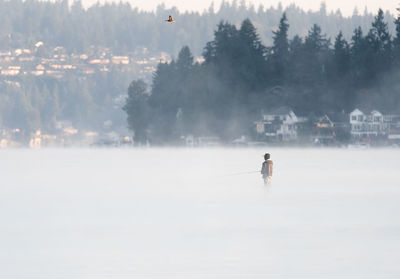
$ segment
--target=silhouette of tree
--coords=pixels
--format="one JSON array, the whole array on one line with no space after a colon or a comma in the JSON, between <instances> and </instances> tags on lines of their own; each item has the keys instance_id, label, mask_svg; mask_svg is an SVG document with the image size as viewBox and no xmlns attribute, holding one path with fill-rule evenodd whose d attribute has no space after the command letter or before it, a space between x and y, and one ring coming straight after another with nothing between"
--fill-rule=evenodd
<instances>
[{"instance_id":1,"label":"silhouette of tree","mask_svg":"<svg viewBox=\"0 0 400 279\"><path fill-rule=\"evenodd\" d=\"M128 96L126 100L126 103L123 109L128 115L127 121L130 129L134 132L134 140L140 143L145 143L148 138L147 132L149 123L150 111L148 105L148 96L147 87L146 83L142 80L136 80L131 83L128 89Z\"/></svg>"},{"instance_id":2,"label":"silhouette of tree","mask_svg":"<svg viewBox=\"0 0 400 279\"><path fill-rule=\"evenodd\" d=\"M287 80L287 76L289 56L289 46L288 35L289 25L286 17L286 13L284 13L280 21L279 27L277 31L273 31L273 45L270 50L269 58L272 69L271 71L276 84L283 84L283 82Z\"/></svg>"}]
</instances>

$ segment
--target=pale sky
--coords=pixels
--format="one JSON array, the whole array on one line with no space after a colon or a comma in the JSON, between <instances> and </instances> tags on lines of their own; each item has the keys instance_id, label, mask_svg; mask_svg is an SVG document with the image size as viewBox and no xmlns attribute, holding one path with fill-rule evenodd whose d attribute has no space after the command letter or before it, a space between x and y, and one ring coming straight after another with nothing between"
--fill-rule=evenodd
<instances>
[{"instance_id":1,"label":"pale sky","mask_svg":"<svg viewBox=\"0 0 400 279\"><path fill-rule=\"evenodd\" d=\"M366 6L370 12L377 13L378 8L382 8L384 11L389 10L391 14L397 15L396 7L400 7L400 0L325 0L328 11L341 9L343 15L351 15L356 6L361 14L362 14ZM201 12L209 7L212 2L214 2L215 11L218 9L222 0L166 0L162 1L156 0L121 0L124 2L129 2L134 6L144 10L154 10L160 3L165 3L166 7L169 8L175 6L177 7L179 11L197 11ZM284 7L294 2L298 6L306 10L319 10L320 4L323 1L315 0L246 0L246 3L253 3L257 8L259 4L264 4L264 7L277 6L280 1ZM104 3L106 0L83 0L82 1L86 7L97 2ZM236 1L240 4L240 0ZM110 0L106 1L109 2L113 2ZM230 3L233 0L229 0Z\"/></svg>"}]
</instances>

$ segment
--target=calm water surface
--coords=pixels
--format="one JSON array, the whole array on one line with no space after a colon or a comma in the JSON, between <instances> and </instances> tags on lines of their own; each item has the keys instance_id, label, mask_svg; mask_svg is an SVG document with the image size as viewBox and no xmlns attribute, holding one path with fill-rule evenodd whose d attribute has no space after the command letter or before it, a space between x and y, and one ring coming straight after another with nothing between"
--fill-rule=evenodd
<instances>
[{"instance_id":1,"label":"calm water surface","mask_svg":"<svg viewBox=\"0 0 400 279\"><path fill-rule=\"evenodd\" d=\"M400 278L400 150L250 149L179 150L163 149L136 150L132 149L66 149L62 150L0 150L0 278L14 279L129 278L312 278L346 278L353 279ZM243 173L259 171L265 151L271 151L275 169L272 186L265 187L259 173Z\"/></svg>"}]
</instances>

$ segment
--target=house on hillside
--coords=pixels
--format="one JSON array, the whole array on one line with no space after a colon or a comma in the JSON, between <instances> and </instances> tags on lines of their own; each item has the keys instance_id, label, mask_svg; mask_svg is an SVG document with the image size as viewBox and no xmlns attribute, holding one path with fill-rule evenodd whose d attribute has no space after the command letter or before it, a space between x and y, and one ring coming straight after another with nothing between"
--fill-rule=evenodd
<instances>
[{"instance_id":1,"label":"house on hillside","mask_svg":"<svg viewBox=\"0 0 400 279\"><path fill-rule=\"evenodd\" d=\"M24 132L21 130L17 128L13 129L0 129L0 148L15 147L19 147L24 141Z\"/></svg>"},{"instance_id":2,"label":"house on hillside","mask_svg":"<svg viewBox=\"0 0 400 279\"><path fill-rule=\"evenodd\" d=\"M286 142L293 141L297 140L297 123L299 122L298 118L295 114L290 108L286 107L279 107L279 108L271 110L266 113L263 113L261 120L255 122L256 128L257 138L261 140L265 140L273 142Z\"/></svg>"},{"instance_id":3,"label":"house on hillside","mask_svg":"<svg viewBox=\"0 0 400 279\"><path fill-rule=\"evenodd\" d=\"M36 132L32 134L30 139L29 142L29 147L33 149L37 149L41 148L41 140L42 142L41 136L41 132L42 131L38 130Z\"/></svg>"},{"instance_id":4,"label":"house on hillside","mask_svg":"<svg viewBox=\"0 0 400 279\"><path fill-rule=\"evenodd\" d=\"M115 64L119 64L117 65L122 64L127 65L131 62L130 61L128 56L113 56L111 59L112 63Z\"/></svg>"},{"instance_id":5,"label":"house on hillside","mask_svg":"<svg viewBox=\"0 0 400 279\"><path fill-rule=\"evenodd\" d=\"M21 67L19 66L8 66L8 69L2 69L0 73L2 74L0 75L7 76L16 76L20 74Z\"/></svg>"}]
</instances>

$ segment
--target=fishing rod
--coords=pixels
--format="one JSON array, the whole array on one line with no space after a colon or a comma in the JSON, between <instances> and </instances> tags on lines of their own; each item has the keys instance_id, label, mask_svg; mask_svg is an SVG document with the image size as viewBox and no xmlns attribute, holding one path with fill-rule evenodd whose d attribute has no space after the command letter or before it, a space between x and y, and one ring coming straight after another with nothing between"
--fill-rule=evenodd
<instances>
[{"instance_id":1,"label":"fishing rod","mask_svg":"<svg viewBox=\"0 0 400 279\"><path fill-rule=\"evenodd\" d=\"M261 171L249 171L247 172L241 172L229 174L226 176L233 176L242 175L249 174L258 173Z\"/></svg>"}]
</instances>

